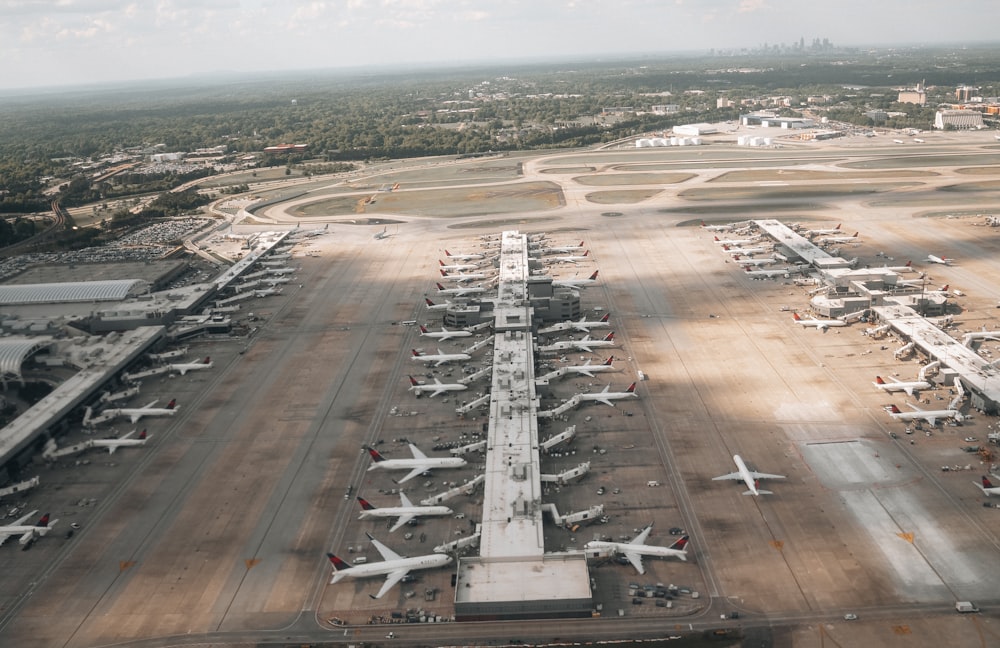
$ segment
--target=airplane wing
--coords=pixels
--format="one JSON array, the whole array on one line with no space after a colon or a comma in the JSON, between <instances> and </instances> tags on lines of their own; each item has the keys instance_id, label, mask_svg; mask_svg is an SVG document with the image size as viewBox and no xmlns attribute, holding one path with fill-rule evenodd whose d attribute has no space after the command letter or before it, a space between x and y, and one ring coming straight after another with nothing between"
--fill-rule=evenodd
<instances>
[{"instance_id":1,"label":"airplane wing","mask_svg":"<svg viewBox=\"0 0 1000 648\"><path fill-rule=\"evenodd\" d=\"M712 478L714 480L741 480L743 479L742 475L738 472L729 473L724 475Z\"/></svg>"},{"instance_id":2,"label":"airplane wing","mask_svg":"<svg viewBox=\"0 0 1000 648\"><path fill-rule=\"evenodd\" d=\"M371 542L375 547L385 561L400 560L404 558L376 539L370 534L366 534Z\"/></svg>"},{"instance_id":3,"label":"airplane wing","mask_svg":"<svg viewBox=\"0 0 1000 648\"><path fill-rule=\"evenodd\" d=\"M412 454L415 459L425 459L428 457L421 450L411 443L409 446Z\"/></svg>"},{"instance_id":4,"label":"airplane wing","mask_svg":"<svg viewBox=\"0 0 1000 648\"><path fill-rule=\"evenodd\" d=\"M633 552L627 551L623 551L624 555L635 568L639 574L644 574L644 568L642 564L642 559L641 554Z\"/></svg>"},{"instance_id":5,"label":"airplane wing","mask_svg":"<svg viewBox=\"0 0 1000 648\"><path fill-rule=\"evenodd\" d=\"M15 535L15 533L7 531L0 530L0 545L4 544L12 535Z\"/></svg>"},{"instance_id":6,"label":"airplane wing","mask_svg":"<svg viewBox=\"0 0 1000 648\"><path fill-rule=\"evenodd\" d=\"M606 398L601 398L598 396L595 400L604 404L608 406L615 407L614 403L608 399Z\"/></svg>"},{"instance_id":7,"label":"airplane wing","mask_svg":"<svg viewBox=\"0 0 1000 648\"><path fill-rule=\"evenodd\" d=\"M647 540L652 528L652 525L648 525L645 529L629 542L629 544L646 544L646 540Z\"/></svg>"},{"instance_id":8,"label":"airplane wing","mask_svg":"<svg viewBox=\"0 0 1000 648\"><path fill-rule=\"evenodd\" d=\"M409 569L400 569L389 573L386 575L386 579L379 591L376 595L372 596L373 599L379 599L398 583L409 573Z\"/></svg>"},{"instance_id":9,"label":"airplane wing","mask_svg":"<svg viewBox=\"0 0 1000 648\"><path fill-rule=\"evenodd\" d=\"M403 514L398 517L397 520L389 530L390 533L393 532L406 524L415 517L413 514Z\"/></svg>"},{"instance_id":10,"label":"airplane wing","mask_svg":"<svg viewBox=\"0 0 1000 648\"><path fill-rule=\"evenodd\" d=\"M400 479L396 481L397 484L401 484L415 477L429 469L424 466L418 466L412 470L406 475Z\"/></svg>"},{"instance_id":11,"label":"airplane wing","mask_svg":"<svg viewBox=\"0 0 1000 648\"><path fill-rule=\"evenodd\" d=\"M755 479L784 479L786 476L780 475L763 473L752 471L750 471L750 475Z\"/></svg>"}]
</instances>

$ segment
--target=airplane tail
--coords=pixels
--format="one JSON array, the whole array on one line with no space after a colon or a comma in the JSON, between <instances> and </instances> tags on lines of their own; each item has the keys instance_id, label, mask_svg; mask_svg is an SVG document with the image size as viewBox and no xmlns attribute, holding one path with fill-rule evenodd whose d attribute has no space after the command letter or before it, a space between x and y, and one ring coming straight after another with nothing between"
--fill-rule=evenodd
<instances>
[{"instance_id":1,"label":"airplane tail","mask_svg":"<svg viewBox=\"0 0 1000 648\"><path fill-rule=\"evenodd\" d=\"M207 365L211 364L210 356L206 356L203 361L202 364Z\"/></svg>"},{"instance_id":2,"label":"airplane tail","mask_svg":"<svg viewBox=\"0 0 1000 648\"><path fill-rule=\"evenodd\" d=\"M588 278L591 280L595 280L598 278L599 270L595 270L593 274Z\"/></svg>"},{"instance_id":3,"label":"airplane tail","mask_svg":"<svg viewBox=\"0 0 1000 648\"><path fill-rule=\"evenodd\" d=\"M607 334L603 339L605 340L603 341L614 341L614 332L612 331Z\"/></svg>"},{"instance_id":4,"label":"airplane tail","mask_svg":"<svg viewBox=\"0 0 1000 648\"><path fill-rule=\"evenodd\" d=\"M411 353L413 357L417 358L421 356L421 354L415 349L411 349Z\"/></svg>"},{"instance_id":5,"label":"airplane tail","mask_svg":"<svg viewBox=\"0 0 1000 648\"><path fill-rule=\"evenodd\" d=\"M419 329L422 334L426 334L429 332L428 331L425 326L421 325L419 325Z\"/></svg>"},{"instance_id":6,"label":"airplane tail","mask_svg":"<svg viewBox=\"0 0 1000 648\"><path fill-rule=\"evenodd\" d=\"M385 460L384 456L380 454L377 450L369 446L364 447L368 452L373 461L377 463Z\"/></svg>"},{"instance_id":7,"label":"airplane tail","mask_svg":"<svg viewBox=\"0 0 1000 648\"><path fill-rule=\"evenodd\" d=\"M636 384L635 382L632 382L626 390L626 393L633 393L635 392Z\"/></svg>"},{"instance_id":8,"label":"airplane tail","mask_svg":"<svg viewBox=\"0 0 1000 648\"><path fill-rule=\"evenodd\" d=\"M881 377L882 376L876 376L876 384L881 385L887 384L885 382Z\"/></svg>"},{"instance_id":9,"label":"airplane tail","mask_svg":"<svg viewBox=\"0 0 1000 648\"><path fill-rule=\"evenodd\" d=\"M440 272L443 277L447 277L449 276L447 272L443 269L439 269Z\"/></svg>"},{"instance_id":10,"label":"airplane tail","mask_svg":"<svg viewBox=\"0 0 1000 648\"><path fill-rule=\"evenodd\" d=\"M589 250L590 249L586 250L582 256L585 257L587 257L589 254Z\"/></svg>"},{"instance_id":11,"label":"airplane tail","mask_svg":"<svg viewBox=\"0 0 1000 648\"><path fill-rule=\"evenodd\" d=\"M446 256L451 257L452 255L446 248L444 251L446 255Z\"/></svg>"},{"instance_id":12,"label":"airplane tail","mask_svg":"<svg viewBox=\"0 0 1000 648\"><path fill-rule=\"evenodd\" d=\"M425 298L425 302L427 306L432 306L436 305L428 298Z\"/></svg>"},{"instance_id":13,"label":"airplane tail","mask_svg":"<svg viewBox=\"0 0 1000 648\"><path fill-rule=\"evenodd\" d=\"M793 320L797 322L802 321L802 319L797 312L793 312Z\"/></svg>"},{"instance_id":14,"label":"airplane tail","mask_svg":"<svg viewBox=\"0 0 1000 648\"><path fill-rule=\"evenodd\" d=\"M356 498L358 502L362 509L366 511L374 510L378 507L376 507L360 496Z\"/></svg>"},{"instance_id":15,"label":"airplane tail","mask_svg":"<svg viewBox=\"0 0 1000 648\"><path fill-rule=\"evenodd\" d=\"M894 414L898 414L902 413L900 409L894 404L892 404L889 409L890 413Z\"/></svg>"},{"instance_id":16,"label":"airplane tail","mask_svg":"<svg viewBox=\"0 0 1000 648\"><path fill-rule=\"evenodd\" d=\"M140 440L146 440L147 438L147 430L143 429L139 435L138 438Z\"/></svg>"},{"instance_id":17,"label":"airplane tail","mask_svg":"<svg viewBox=\"0 0 1000 648\"><path fill-rule=\"evenodd\" d=\"M412 387L416 387L420 384L416 381L416 379L411 376L407 376L410 382Z\"/></svg>"},{"instance_id":18,"label":"airplane tail","mask_svg":"<svg viewBox=\"0 0 1000 648\"><path fill-rule=\"evenodd\" d=\"M908 260L904 267L911 268L912 266L912 260Z\"/></svg>"},{"instance_id":19,"label":"airplane tail","mask_svg":"<svg viewBox=\"0 0 1000 648\"><path fill-rule=\"evenodd\" d=\"M440 282L436 282L437 289L440 291L446 290L445 289L445 288Z\"/></svg>"},{"instance_id":20,"label":"airplane tail","mask_svg":"<svg viewBox=\"0 0 1000 648\"><path fill-rule=\"evenodd\" d=\"M176 405L176 399L171 399L167 404L165 408L169 410L175 409Z\"/></svg>"},{"instance_id":21,"label":"airplane tail","mask_svg":"<svg viewBox=\"0 0 1000 648\"><path fill-rule=\"evenodd\" d=\"M599 321L601 322L605 322L605 323L609 321L610 313L606 313Z\"/></svg>"},{"instance_id":22,"label":"airplane tail","mask_svg":"<svg viewBox=\"0 0 1000 648\"><path fill-rule=\"evenodd\" d=\"M680 551L686 551L687 546L689 542L689 535L683 535L668 548L673 549Z\"/></svg>"},{"instance_id":23,"label":"airplane tail","mask_svg":"<svg viewBox=\"0 0 1000 648\"><path fill-rule=\"evenodd\" d=\"M613 356L609 356L603 364L605 365L603 366L612 366L613 360Z\"/></svg>"},{"instance_id":24,"label":"airplane tail","mask_svg":"<svg viewBox=\"0 0 1000 648\"><path fill-rule=\"evenodd\" d=\"M992 483L987 476L983 475L981 479L981 489L988 495L987 489L996 488Z\"/></svg>"},{"instance_id":25,"label":"airplane tail","mask_svg":"<svg viewBox=\"0 0 1000 648\"><path fill-rule=\"evenodd\" d=\"M353 566L349 563L341 559L332 553L327 553L327 556L331 563L335 571L338 571L350 568Z\"/></svg>"}]
</instances>

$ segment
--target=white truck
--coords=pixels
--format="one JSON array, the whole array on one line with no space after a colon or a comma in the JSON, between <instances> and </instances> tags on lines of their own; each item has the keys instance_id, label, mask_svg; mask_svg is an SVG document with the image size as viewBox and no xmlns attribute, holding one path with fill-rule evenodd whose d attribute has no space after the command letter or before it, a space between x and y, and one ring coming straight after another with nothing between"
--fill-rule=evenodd
<instances>
[{"instance_id":1,"label":"white truck","mask_svg":"<svg viewBox=\"0 0 1000 648\"><path fill-rule=\"evenodd\" d=\"M979 608L975 606L972 602L968 601L958 601L955 605L956 611L960 613L971 613L980 612Z\"/></svg>"}]
</instances>

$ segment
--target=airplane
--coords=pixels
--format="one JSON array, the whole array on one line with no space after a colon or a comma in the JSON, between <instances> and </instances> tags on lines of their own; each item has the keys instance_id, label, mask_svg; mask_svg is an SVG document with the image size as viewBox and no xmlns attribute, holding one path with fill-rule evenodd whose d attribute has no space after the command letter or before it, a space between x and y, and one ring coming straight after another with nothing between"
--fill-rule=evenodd
<instances>
[{"instance_id":1,"label":"airplane","mask_svg":"<svg viewBox=\"0 0 1000 648\"><path fill-rule=\"evenodd\" d=\"M583 255L577 255L557 256L545 261L549 263L571 263L575 264L584 261L588 260L589 250L586 250Z\"/></svg>"},{"instance_id":2,"label":"airplane","mask_svg":"<svg viewBox=\"0 0 1000 648\"><path fill-rule=\"evenodd\" d=\"M434 311L445 310L450 307L454 305L451 301L446 300L444 304L436 304L428 298L425 298L426 307L428 311Z\"/></svg>"},{"instance_id":3,"label":"airplane","mask_svg":"<svg viewBox=\"0 0 1000 648\"><path fill-rule=\"evenodd\" d=\"M561 286L576 289L585 288L589 285L596 283L599 271L595 271L587 278L581 279L552 280L552 286L556 287Z\"/></svg>"},{"instance_id":4,"label":"airplane","mask_svg":"<svg viewBox=\"0 0 1000 648\"><path fill-rule=\"evenodd\" d=\"M715 242L723 246L736 247L753 243L757 243L759 239L754 238L752 239L731 239L723 240L718 238L718 236L714 237Z\"/></svg>"},{"instance_id":5,"label":"airplane","mask_svg":"<svg viewBox=\"0 0 1000 648\"><path fill-rule=\"evenodd\" d=\"M842 232L840 223L834 228L824 229L816 229L806 230L805 235L809 237L820 235L837 235Z\"/></svg>"},{"instance_id":6,"label":"airplane","mask_svg":"<svg viewBox=\"0 0 1000 648\"><path fill-rule=\"evenodd\" d=\"M724 232L732 230L732 225L709 225L702 221L701 224L701 228L707 231L720 232Z\"/></svg>"},{"instance_id":7,"label":"airplane","mask_svg":"<svg viewBox=\"0 0 1000 648\"><path fill-rule=\"evenodd\" d=\"M437 367L448 362L457 361L463 361L471 359L470 355L466 353L457 353L449 354L443 353L439 348L437 354L423 354L412 348L412 360L424 362L433 362L435 367Z\"/></svg>"},{"instance_id":8,"label":"airplane","mask_svg":"<svg viewBox=\"0 0 1000 648\"><path fill-rule=\"evenodd\" d=\"M574 246L560 246L544 248L543 252L547 253L570 254L584 249L584 241L581 240L579 244Z\"/></svg>"},{"instance_id":9,"label":"airplane","mask_svg":"<svg viewBox=\"0 0 1000 648\"><path fill-rule=\"evenodd\" d=\"M764 253L772 250L772 248L763 246L749 247L737 247L726 245L722 245L723 251L727 252L734 256L734 258L738 255L750 255Z\"/></svg>"},{"instance_id":10,"label":"airplane","mask_svg":"<svg viewBox=\"0 0 1000 648\"><path fill-rule=\"evenodd\" d=\"M470 337L472 333L466 330L449 330L443 326L441 327L441 331L429 331L422 325L419 326L422 336L443 341L453 338Z\"/></svg>"},{"instance_id":11,"label":"airplane","mask_svg":"<svg viewBox=\"0 0 1000 648\"><path fill-rule=\"evenodd\" d=\"M444 263L443 261L439 260L439 265L442 270L449 271L454 271L473 270L478 268L481 266L474 264L455 264L449 265Z\"/></svg>"},{"instance_id":12,"label":"airplane","mask_svg":"<svg viewBox=\"0 0 1000 648\"><path fill-rule=\"evenodd\" d=\"M941 257L931 254L930 253L926 259L927 262L944 265L952 265L954 259L946 257L941 256Z\"/></svg>"},{"instance_id":13,"label":"airplane","mask_svg":"<svg viewBox=\"0 0 1000 648\"><path fill-rule=\"evenodd\" d=\"M144 416L172 416L177 413L176 399L172 399L165 407L161 408L154 407L158 400L154 400L145 406L138 408L120 408L106 409L101 412L99 419L106 420L119 416L125 416L129 417L131 422L135 423ZM88 407L82 424L86 427L91 423L90 416L92 410Z\"/></svg>"},{"instance_id":14,"label":"airplane","mask_svg":"<svg viewBox=\"0 0 1000 648\"><path fill-rule=\"evenodd\" d=\"M327 223L323 228L308 230L303 230L298 227L298 224L291 232L290 237L300 238L301 237L305 237L309 238L322 235L328 231L329 223Z\"/></svg>"},{"instance_id":15,"label":"airplane","mask_svg":"<svg viewBox=\"0 0 1000 648\"><path fill-rule=\"evenodd\" d=\"M50 515L47 513L42 516L35 525L25 524L25 522L36 514L38 510L34 510L16 520L13 524L0 526L0 545L4 544L10 537L20 535L19 545L27 545L38 537L45 536L59 520L50 520Z\"/></svg>"},{"instance_id":16,"label":"airplane","mask_svg":"<svg viewBox=\"0 0 1000 648\"><path fill-rule=\"evenodd\" d=\"M892 382L885 382L881 376L876 376L876 381L872 384L878 388L890 393L896 391L905 391L910 397L914 396L914 392L926 389L931 389L932 385L928 382L923 380L904 382L889 376L889 378Z\"/></svg>"},{"instance_id":17,"label":"airplane","mask_svg":"<svg viewBox=\"0 0 1000 648\"><path fill-rule=\"evenodd\" d=\"M742 458L737 454L732 457L739 471L713 478L713 480L742 480L749 489L742 494L757 496L763 494L772 494L771 491L758 489L758 481L761 479L784 479L785 476L758 472L749 470Z\"/></svg>"},{"instance_id":18,"label":"airplane","mask_svg":"<svg viewBox=\"0 0 1000 648\"><path fill-rule=\"evenodd\" d=\"M745 274L750 277L755 278L772 278L786 276L792 271L788 268L760 269L752 269L749 267L744 267Z\"/></svg>"},{"instance_id":19,"label":"airplane","mask_svg":"<svg viewBox=\"0 0 1000 648\"><path fill-rule=\"evenodd\" d=\"M539 330L539 334L547 334L567 330L576 330L587 333L593 328L608 328L610 313L606 313L600 320L587 322L585 316L576 321L559 322L550 326Z\"/></svg>"},{"instance_id":20,"label":"airplane","mask_svg":"<svg viewBox=\"0 0 1000 648\"><path fill-rule=\"evenodd\" d=\"M856 241L860 233L856 231L852 236L826 236L818 239L818 243L822 244L835 243L847 243Z\"/></svg>"},{"instance_id":21,"label":"airplane","mask_svg":"<svg viewBox=\"0 0 1000 648\"><path fill-rule=\"evenodd\" d=\"M359 519L396 517L398 519L389 530L390 533L405 525L416 518L422 516L438 516L451 515L453 510L445 506L414 506L404 493L400 491L401 506L380 508L373 505L361 497L356 497L362 509Z\"/></svg>"},{"instance_id":22,"label":"airplane","mask_svg":"<svg viewBox=\"0 0 1000 648\"><path fill-rule=\"evenodd\" d=\"M459 457L448 457L438 458L428 457L412 443L408 445L414 457L407 459L387 459L372 447L366 447L373 461L368 471L379 469L386 470L409 470L410 472L399 480L394 480L396 484L401 484L429 470L439 468L460 468L466 466L467 462Z\"/></svg>"},{"instance_id":23,"label":"airplane","mask_svg":"<svg viewBox=\"0 0 1000 648\"><path fill-rule=\"evenodd\" d=\"M477 260L485 259L485 255L476 253L451 253L449 250L445 249L445 255L456 260L462 261Z\"/></svg>"},{"instance_id":24,"label":"airplane","mask_svg":"<svg viewBox=\"0 0 1000 648\"><path fill-rule=\"evenodd\" d=\"M624 392L609 392L610 384L605 387L601 392L580 394L575 396L581 402L592 401L600 402L606 405L614 407L614 403L611 401L632 398L638 398L638 394L635 393L636 383L632 382Z\"/></svg>"},{"instance_id":25,"label":"airplane","mask_svg":"<svg viewBox=\"0 0 1000 648\"><path fill-rule=\"evenodd\" d=\"M189 371L203 369L207 369L213 367L213 363L207 355L202 361L198 362L171 364L169 366L171 370L179 372L183 376Z\"/></svg>"},{"instance_id":26,"label":"airplane","mask_svg":"<svg viewBox=\"0 0 1000 648\"><path fill-rule=\"evenodd\" d=\"M347 577L358 578L385 575L386 579L377 594L369 596L373 599L379 599L384 595L394 586L401 581L413 570L427 569L446 566L453 561L451 555L436 553L422 556L406 558L395 552L377 540L371 534L365 533L383 558L381 562L366 564L350 564L331 553L326 554L333 566L334 570L330 584L334 584Z\"/></svg>"},{"instance_id":27,"label":"airplane","mask_svg":"<svg viewBox=\"0 0 1000 648\"><path fill-rule=\"evenodd\" d=\"M419 384L412 376L408 376L411 383L409 391L413 391L418 396L426 392L430 392L430 398L449 391L463 391L467 389L467 385L460 383L449 383L451 384L442 383L436 378L434 378L434 384Z\"/></svg>"},{"instance_id":28,"label":"airplane","mask_svg":"<svg viewBox=\"0 0 1000 648\"><path fill-rule=\"evenodd\" d=\"M485 280L488 276L483 273L470 273L450 274L441 267L440 272L444 281L464 282L478 280Z\"/></svg>"},{"instance_id":29,"label":"airplane","mask_svg":"<svg viewBox=\"0 0 1000 648\"><path fill-rule=\"evenodd\" d=\"M271 267L265 269L267 273L279 275L290 274L297 272L298 268L292 267Z\"/></svg>"},{"instance_id":30,"label":"airplane","mask_svg":"<svg viewBox=\"0 0 1000 648\"><path fill-rule=\"evenodd\" d=\"M135 434L136 429L117 439L91 439L63 448L58 448L55 439L49 439L46 443L42 453L43 460L53 461L61 457L81 452L94 447L102 447L108 449L109 454L114 454L119 447L126 447L143 446L152 437L148 437L144 428L137 438L130 438Z\"/></svg>"},{"instance_id":31,"label":"airplane","mask_svg":"<svg viewBox=\"0 0 1000 648\"><path fill-rule=\"evenodd\" d=\"M613 362L613 356L609 356L602 364L592 365L589 358L584 365L568 366L562 368L564 372L581 374L591 377L595 377L594 373L616 371L612 364Z\"/></svg>"},{"instance_id":32,"label":"airplane","mask_svg":"<svg viewBox=\"0 0 1000 648\"><path fill-rule=\"evenodd\" d=\"M985 495L988 496L995 494L1000 494L1000 486L994 486L987 476L983 475L981 479L981 484L977 483L976 485L980 488Z\"/></svg>"},{"instance_id":33,"label":"airplane","mask_svg":"<svg viewBox=\"0 0 1000 648\"><path fill-rule=\"evenodd\" d=\"M380 240L391 237L387 232L387 226L385 226L382 231L375 234L374 237L375 240Z\"/></svg>"},{"instance_id":34,"label":"airplane","mask_svg":"<svg viewBox=\"0 0 1000 648\"><path fill-rule=\"evenodd\" d=\"M682 536L669 547L665 547L645 544L653 526L651 522L638 535L628 542L601 541L597 540L586 543L585 550L589 552L608 553L612 552L623 554L633 566L639 574L644 574L645 570L642 564L642 556L675 557L687 561L686 549L689 539L687 535Z\"/></svg>"},{"instance_id":35,"label":"airplane","mask_svg":"<svg viewBox=\"0 0 1000 648\"><path fill-rule=\"evenodd\" d=\"M485 289L481 287L463 287L445 288L441 283L437 283L438 294L443 295L449 295L457 297L461 297L469 295L484 293Z\"/></svg>"},{"instance_id":36,"label":"airplane","mask_svg":"<svg viewBox=\"0 0 1000 648\"><path fill-rule=\"evenodd\" d=\"M276 295L281 293L281 289L273 288L269 288L265 289L258 289L253 291L254 297L264 297L269 296Z\"/></svg>"},{"instance_id":37,"label":"airplane","mask_svg":"<svg viewBox=\"0 0 1000 648\"><path fill-rule=\"evenodd\" d=\"M573 340L556 342L552 344L539 347L539 351L552 351L577 350L585 352L592 352L596 348L615 346L614 337L613 331L600 340L591 340L589 334L580 340Z\"/></svg>"},{"instance_id":38,"label":"airplane","mask_svg":"<svg viewBox=\"0 0 1000 648\"><path fill-rule=\"evenodd\" d=\"M809 319L804 319L797 313L793 311L793 318L795 322L805 326L812 326L824 332L831 327L840 327L847 326L847 322L840 319L818 319L810 316Z\"/></svg>"},{"instance_id":39,"label":"airplane","mask_svg":"<svg viewBox=\"0 0 1000 648\"><path fill-rule=\"evenodd\" d=\"M779 258L773 257L747 258L740 258L740 255L734 255L734 262L739 265L744 267L751 266L757 266L772 265L778 262Z\"/></svg>"},{"instance_id":40,"label":"airplane","mask_svg":"<svg viewBox=\"0 0 1000 648\"><path fill-rule=\"evenodd\" d=\"M964 416L956 409L951 408L942 410L921 410L914 405L908 403L908 405L916 411L910 412L903 412L894 404L888 407L888 412L893 419L904 421L921 420L927 421L931 426L935 426L938 419L943 419L952 418L960 422L964 420Z\"/></svg>"}]
</instances>

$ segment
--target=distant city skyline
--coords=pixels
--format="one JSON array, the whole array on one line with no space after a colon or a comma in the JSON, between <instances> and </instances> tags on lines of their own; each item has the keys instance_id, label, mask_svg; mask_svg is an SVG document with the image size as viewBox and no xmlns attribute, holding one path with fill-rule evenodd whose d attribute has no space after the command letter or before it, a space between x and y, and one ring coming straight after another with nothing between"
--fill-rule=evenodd
<instances>
[{"instance_id":1,"label":"distant city skyline","mask_svg":"<svg viewBox=\"0 0 1000 648\"><path fill-rule=\"evenodd\" d=\"M129 0L0 0L0 90L203 76L220 72L240 74L418 64L428 65L621 56L750 49L779 44L792 45L826 39L839 48L1000 42L994 30L995 0L912 1L886 0L878 3L844 0L834 3L776 0L468 0L164 0L148 3Z\"/></svg>"}]
</instances>

